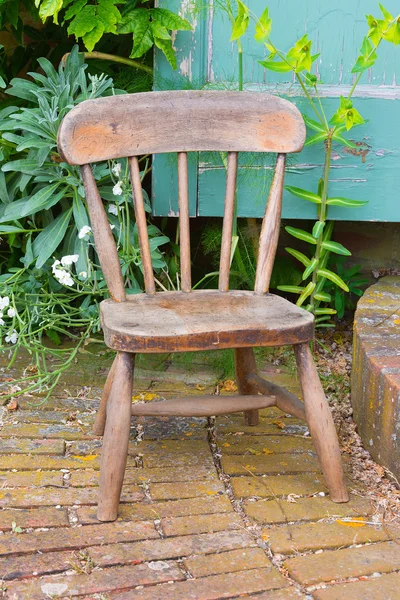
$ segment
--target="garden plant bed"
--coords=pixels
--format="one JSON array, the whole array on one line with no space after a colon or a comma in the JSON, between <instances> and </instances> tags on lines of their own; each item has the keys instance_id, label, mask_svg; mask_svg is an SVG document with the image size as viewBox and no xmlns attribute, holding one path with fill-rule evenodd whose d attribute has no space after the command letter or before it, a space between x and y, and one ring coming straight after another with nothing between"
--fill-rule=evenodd
<instances>
[{"instance_id":1,"label":"garden plant bed","mask_svg":"<svg viewBox=\"0 0 400 600\"><path fill-rule=\"evenodd\" d=\"M46 598L126 599L205 599L235 598L246 593L249 598L338 600L349 594L353 599L366 598L366 590L380 600L395 600L400 580L399 546L400 540L399 494L389 473L374 463L361 445L352 420L349 393L349 377L351 362L351 333L347 327L325 335L317 356L319 371L332 406L341 441L351 497L350 504L333 504L329 499L304 423L272 409L263 409L260 427L245 426L241 415L213 419L145 418L133 420L128 463L119 518L115 523L100 524L95 517L101 439L91 434L91 426L109 360L83 355L48 402L37 408L40 397L22 397L3 408L0 447L1 504L0 569L3 597L10 600ZM151 400L156 396L236 393L233 380L221 378L222 362L217 374L199 353L190 364L157 358L159 370L149 372L142 363L133 401ZM298 384L292 370L293 356L285 349L261 356L263 376L298 393Z\"/></svg>"}]
</instances>

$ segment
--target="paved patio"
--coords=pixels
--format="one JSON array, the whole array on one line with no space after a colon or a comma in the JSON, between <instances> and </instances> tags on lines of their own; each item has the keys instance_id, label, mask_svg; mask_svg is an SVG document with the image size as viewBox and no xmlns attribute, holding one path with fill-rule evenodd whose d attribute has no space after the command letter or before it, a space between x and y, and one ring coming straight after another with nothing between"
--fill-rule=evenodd
<instances>
[{"instance_id":1,"label":"paved patio","mask_svg":"<svg viewBox=\"0 0 400 600\"><path fill-rule=\"evenodd\" d=\"M87 600L214 600L239 597L274 600L310 599L321 600L391 600L400 599L400 529L372 524L372 508L359 484L350 481L351 503L339 505L331 504L304 424L273 409L262 410L262 425L255 427L244 426L242 415L207 419L164 419L142 418L132 423L130 450L119 518L115 523L99 524L95 516L101 440L91 434L94 412L108 365L83 358L62 389L38 409L36 397L20 398L15 412L3 408L0 436L0 578L0 595L9 600L27 600L83 597ZM215 386L215 376L198 364L190 373L174 365L155 375L140 369L134 401L174 394L233 393L229 381L222 389ZM270 366L265 375L298 393L295 375Z\"/></svg>"}]
</instances>

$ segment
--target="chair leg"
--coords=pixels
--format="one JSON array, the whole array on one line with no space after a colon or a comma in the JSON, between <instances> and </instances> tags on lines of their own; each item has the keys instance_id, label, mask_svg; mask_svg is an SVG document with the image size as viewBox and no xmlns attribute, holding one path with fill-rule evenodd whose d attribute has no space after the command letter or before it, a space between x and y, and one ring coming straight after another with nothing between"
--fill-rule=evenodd
<instances>
[{"instance_id":1,"label":"chair leg","mask_svg":"<svg viewBox=\"0 0 400 600\"><path fill-rule=\"evenodd\" d=\"M332 500L338 503L349 501L343 470L338 439L332 416L315 366L308 342L294 346L297 365L304 400L306 417L313 442L315 446Z\"/></svg>"},{"instance_id":2,"label":"chair leg","mask_svg":"<svg viewBox=\"0 0 400 600\"><path fill-rule=\"evenodd\" d=\"M121 352L116 363L114 378L107 407L107 416L101 456L99 496L97 518L101 521L114 521L117 517L120 497L124 476L126 464L130 430L134 360L135 354Z\"/></svg>"},{"instance_id":3,"label":"chair leg","mask_svg":"<svg viewBox=\"0 0 400 600\"><path fill-rule=\"evenodd\" d=\"M114 379L116 367L119 355L118 353L114 360L107 377L104 387L103 392L93 428L93 432L95 435L102 436L104 432L106 420L106 412L107 404L111 390Z\"/></svg>"},{"instance_id":4,"label":"chair leg","mask_svg":"<svg viewBox=\"0 0 400 600\"><path fill-rule=\"evenodd\" d=\"M236 379L238 386L239 394L244 395L251 395L254 393L253 388L247 381L248 376L253 373L257 373L256 365L253 348L234 348L235 358L235 369ZM255 426L259 424L259 411L255 409L255 410L244 411L245 421L247 425Z\"/></svg>"}]
</instances>

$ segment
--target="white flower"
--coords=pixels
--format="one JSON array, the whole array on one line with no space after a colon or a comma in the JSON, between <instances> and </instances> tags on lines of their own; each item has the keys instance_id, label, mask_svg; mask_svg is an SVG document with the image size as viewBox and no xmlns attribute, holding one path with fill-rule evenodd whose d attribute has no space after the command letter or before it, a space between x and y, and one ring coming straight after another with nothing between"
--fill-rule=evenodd
<instances>
[{"instance_id":1,"label":"white flower","mask_svg":"<svg viewBox=\"0 0 400 600\"><path fill-rule=\"evenodd\" d=\"M92 230L90 226L84 225L80 230L78 234L78 238L81 239L85 238L86 236L90 234Z\"/></svg>"},{"instance_id":2,"label":"white flower","mask_svg":"<svg viewBox=\"0 0 400 600\"><path fill-rule=\"evenodd\" d=\"M87 272L85 271L81 271L79 274L79 278L86 279L87 277Z\"/></svg>"},{"instance_id":3,"label":"white flower","mask_svg":"<svg viewBox=\"0 0 400 600\"><path fill-rule=\"evenodd\" d=\"M8 309L7 313L8 317L12 318L16 316L16 310L12 307Z\"/></svg>"},{"instance_id":4,"label":"white flower","mask_svg":"<svg viewBox=\"0 0 400 600\"><path fill-rule=\"evenodd\" d=\"M114 204L110 204L108 208L108 212L111 214L118 215L118 209L116 205Z\"/></svg>"},{"instance_id":5,"label":"white flower","mask_svg":"<svg viewBox=\"0 0 400 600\"><path fill-rule=\"evenodd\" d=\"M73 255L68 255L64 256L61 258L61 262L62 266L69 266L78 261L79 257L79 255L75 254Z\"/></svg>"},{"instance_id":6,"label":"white flower","mask_svg":"<svg viewBox=\"0 0 400 600\"><path fill-rule=\"evenodd\" d=\"M57 270L54 274L55 278L62 284L70 287L74 285L74 282L72 278L70 273L67 271L61 270Z\"/></svg>"},{"instance_id":7,"label":"white flower","mask_svg":"<svg viewBox=\"0 0 400 600\"><path fill-rule=\"evenodd\" d=\"M15 329L13 330L8 332L8 333L5 338L5 341L8 343L14 344L17 342L18 338L18 334L16 330Z\"/></svg>"},{"instance_id":8,"label":"white flower","mask_svg":"<svg viewBox=\"0 0 400 600\"><path fill-rule=\"evenodd\" d=\"M112 171L112 172L117 178L120 174L121 170L121 163L117 163L113 166Z\"/></svg>"},{"instance_id":9,"label":"white flower","mask_svg":"<svg viewBox=\"0 0 400 600\"><path fill-rule=\"evenodd\" d=\"M52 266L52 271L54 275L59 269L56 268L61 264L61 261L57 260L56 259Z\"/></svg>"},{"instance_id":10,"label":"white flower","mask_svg":"<svg viewBox=\"0 0 400 600\"><path fill-rule=\"evenodd\" d=\"M115 225L111 224L110 223L110 228L112 231L115 227Z\"/></svg>"},{"instance_id":11,"label":"white flower","mask_svg":"<svg viewBox=\"0 0 400 600\"><path fill-rule=\"evenodd\" d=\"M0 295L0 310L4 309L5 308L9 305L10 301L8 296L1 297Z\"/></svg>"},{"instance_id":12,"label":"white flower","mask_svg":"<svg viewBox=\"0 0 400 600\"><path fill-rule=\"evenodd\" d=\"M5 324L4 319L3 321L2 316L4 315L0 314L0 326L4 326Z\"/></svg>"},{"instance_id":13,"label":"white flower","mask_svg":"<svg viewBox=\"0 0 400 600\"><path fill-rule=\"evenodd\" d=\"M118 196L122 195L122 190L121 183L123 182L119 181L115 184L112 191L113 191L113 194Z\"/></svg>"}]
</instances>

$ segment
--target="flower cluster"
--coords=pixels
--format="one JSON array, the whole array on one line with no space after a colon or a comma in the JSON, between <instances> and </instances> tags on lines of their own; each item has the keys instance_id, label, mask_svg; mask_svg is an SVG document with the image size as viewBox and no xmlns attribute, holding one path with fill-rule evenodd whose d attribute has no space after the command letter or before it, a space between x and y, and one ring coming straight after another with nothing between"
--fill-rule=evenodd
<instances>
[{"instance_id":1,"label":"flower cluster","mask_svg":"<svg viewBox=\"0 0 400 600\"><path fill-rule=\"evenodd\" d=\"M5 297L0 296L0 326L5 326L6 324L3 317L5 317L3 310L8 309L6 314L8 318L13 318L17 315L16 311L14 307L10 306L10 300L9 296L3 296ZM15 344L18 339L18 335L17 330L13 329L8 331L7 335L5 337L5 341L8 343Z\"/></svg>"},{"instance_id":2,"label":"flower cluster","mask_svg":"<svg viewBox=\"0 0 400 600\"><path fill-rule=\"evenodd\" d=\"M67 255L61 258L61 261L57 260L53 263L52 268L53 275L57 281L63 285L71 287L74 285L74 281L69 270L69 267L76 263L79 259L79 255L75 254L76 255Z\"/></svg>"},{"instance_id":3,"label":"flower cluster","mask_svg":"<svg viewBox=\"0 0 400 600\"><path fill-rule=\"evenodd\" d=\"M122 185L123 182L119 179L121 171L121 163L117 163L112 167L111 171L118 179L117 183L114 186L112 191L115 196L121 196L123 192ZM109 212L113 212L111 211L109 210Z\"/></svg>"}]
</instances>

